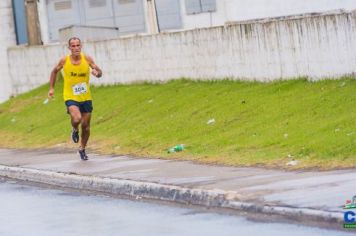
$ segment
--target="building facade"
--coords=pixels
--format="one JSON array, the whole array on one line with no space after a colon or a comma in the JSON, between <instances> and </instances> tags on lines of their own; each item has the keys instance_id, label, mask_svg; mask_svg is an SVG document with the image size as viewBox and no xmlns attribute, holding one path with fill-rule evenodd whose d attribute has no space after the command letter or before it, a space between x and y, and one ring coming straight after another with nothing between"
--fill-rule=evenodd
<instances>
[{"instance_id":1,"label":"building facade","mask_svg":"<svg viewBox=\"0 0 356 236\"><path fill-rule=\"evenodd\" d=\"M8 47L16 45L16 37L15 30L14 19L11 0L2 0L0 3L0 69L1 73L0 82L0 102L6 101L11 94L11 84L8 65L9 63L7 55L7 49Z\"/></svg>"},{"instance_id":2,"label":"building facade","mask_svg":"<svg viewBox=\"0 0 356 236\"><path fill-rule=\"evenodd\" d=\"M39 14L42 39L45 45L37 47L12 47L21 42L20 28L21 8L15 2L25 2L22 0L2 0L0 4L0 67L2 74L0 81L0 103L10 96L27 91L47 82L50 71L58 58L67 52L65 45L51 42L57 42L49 32L58 26L58 31L76 23L71 16L77 16L81 20L89 20L92 27L115 28L99 22L115 22L121 19L121 34L150 34L144 37L137 36L126 38L119 37L113 40L92 42L86 43L85 50L100 61L106 74L99 82L104 84L127 83L135 81L162 81L184 77L203 79L208 78L235 78L251 80L269 81L280 78L295 78L303 76L315 79L340 76L355 73L355 57L356 11L337 11L333 13L315 14L307 14L279 19L267 19L271 17L343 9L347 10L356 9L356 0L313 0L313 4L306 4L306 0L299 0L300 4L292 7L284 6L280 0L268 0L271 5L268 9L267 0L250 0L251 6L243 5L243 1L237 0L196 1L176 0L36 0ZM94 12L112 10L111 17L117 14L112 7L105 8L104 3L114 3L127 4L127 10L130 4L142 4L126 12L131 12L127 19L121 14L113 20L109 17L97 19L95 14L91 16L78 5L81 2ZM63 13L75 7L80 12L66 15L55 14L48 17L51 7ZM173 33L155 34L166 31L182 31ZM282 0L292 5L295 0ZM58 19L58 25L48 19ZM183 30L207 27L207 28L187 31ZM261 21L252 19L259 18L268 17ZM79 21L84 26L89 24ZM234 20L240 23L233 24Z\"/></svg>"},{"instance_id":3,"label":"building facade","mask_svg":"<svg viewBox=\"0 0 356 236\"><path fill-rule=\"evenodd\" d=\"M276 17L299 14L329 11L339 9L352 10L356 9L356 0L350 0L234 0L38 0L37 3L40 21L41 35L42 40L45 44L60 41L60 30L72 26L98 29L100 27L113 30L109 37L116 37L121 35L140 34L152 34L160 32L183 30L206 27L221 26L228 22L241 21L263 18ZM17 14L19 23L16 28L18 36L23 30L19 29L23 20L20 14ZM17 12L21 11L21 3L24 4L24 0L12 0L16 5ZM103 30L96 34L101 35Z\"/></svg>"}]
</instances>

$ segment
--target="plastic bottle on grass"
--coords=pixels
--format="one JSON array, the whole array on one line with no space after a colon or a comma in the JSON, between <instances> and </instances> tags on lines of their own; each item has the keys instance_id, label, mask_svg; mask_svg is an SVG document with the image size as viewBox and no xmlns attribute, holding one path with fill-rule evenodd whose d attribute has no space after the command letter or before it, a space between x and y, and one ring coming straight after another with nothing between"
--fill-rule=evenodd
<instances>
[{"instance_id":1,"label":"plastic bottle on grass","mask_svg":"<svg viewBox=\"0 0 356 236\"><path fill-rule=\"evenodd\" d=\"M184 150L184 144L180 144L178 145L177 145L169 149L168 148L168 153L172 153L179 152Z\"/></svg>"}]
</instances>

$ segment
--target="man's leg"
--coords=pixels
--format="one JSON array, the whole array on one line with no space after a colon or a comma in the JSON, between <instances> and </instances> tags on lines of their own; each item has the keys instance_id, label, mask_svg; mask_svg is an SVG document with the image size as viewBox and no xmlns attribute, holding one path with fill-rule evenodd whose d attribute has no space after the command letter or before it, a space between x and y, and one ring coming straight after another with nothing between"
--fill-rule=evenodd
<instances>
[{"instance_id":1,"label":"man's leg","mask_svg":"<svg viewBox=\"0 0 356 236\"><path fill-rule=\"evenodd\" d=\"M85 148L87 144L90 134L90 125L91 113L82 113L81 128L82 128L81 139L81 143L78 153L79 151L80 158L85 161L88 160L88 156L86 154Z\"/></svg>"},{"instance_id":2,"label":"man's leg","mask_svg":"<svg viewBox=\"0 0 356 236\"><path fill-rule=\"evenodd\" d=\"M68 113L70 114L71 118L71 122L73 130L72 131L72 138L75 143L77 143L79 140L78 128L80 123L81 123L82 119L82 114L81 114L78 106L73 105L68 107Z\"/></svg>"},{"instance_id":3,"label":"man's leg","mask_svg":"<svg viewBox=\"0 0 356 236\"><path fill-rule=\"evenodd\" d=\"M86 146L90 135L90 127L91 113L82 113L81 126L82 130L81 137L81 149L85 149Z\"/></svg>"}]
</instances>

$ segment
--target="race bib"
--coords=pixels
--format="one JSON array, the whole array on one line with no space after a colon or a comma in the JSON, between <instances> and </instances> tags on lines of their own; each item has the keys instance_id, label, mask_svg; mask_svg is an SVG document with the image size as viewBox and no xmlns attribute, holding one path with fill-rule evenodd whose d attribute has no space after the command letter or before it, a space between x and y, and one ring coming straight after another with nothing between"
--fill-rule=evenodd
<instances>
[{"instance_id":1,"label":"race bib","mask_svg":"<svg viewBox=\"0 0 356 236\"><path fill-rule=\"evenodd\" d=\"M73 93L74 95L78 95L85 94L87 91L87 87L86 83L81 83L77 84L72 87Z\"/></svg>"}]
</instances>

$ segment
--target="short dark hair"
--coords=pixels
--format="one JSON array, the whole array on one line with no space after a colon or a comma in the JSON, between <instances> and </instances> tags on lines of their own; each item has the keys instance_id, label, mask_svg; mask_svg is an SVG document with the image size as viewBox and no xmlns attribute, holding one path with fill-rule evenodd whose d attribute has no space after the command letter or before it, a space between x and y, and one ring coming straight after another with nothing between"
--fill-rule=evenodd
<instances>
[{"instance_id":1,"label":"short dark hair","mask_svg":"<svg viewBox=\"0 0 356 236\"><path fill-rule=\"evenodd\" d=\"M76 37L72 37L68 40L68 44L70 47L70 42L73 40L79 40L80 44L81 42L80 38Z\"/></svg>"}]
</instances>

